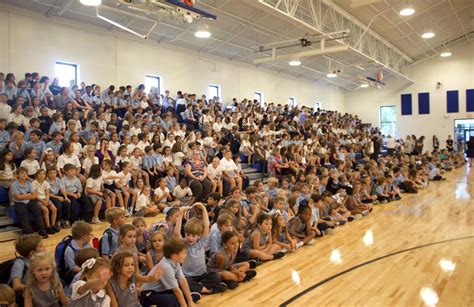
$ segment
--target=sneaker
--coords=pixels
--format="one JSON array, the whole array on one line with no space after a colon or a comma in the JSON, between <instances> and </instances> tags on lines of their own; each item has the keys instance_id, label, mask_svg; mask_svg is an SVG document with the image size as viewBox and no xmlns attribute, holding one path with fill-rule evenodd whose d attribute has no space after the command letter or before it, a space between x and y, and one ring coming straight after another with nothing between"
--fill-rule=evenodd
<instances>
[{"instance_id":1,"label":"sneaker","mask_svg":"<svg viewBox=\"0 0 474 307\"><path fill-rule=\"evenodd\" d=\"M362 216L366 216L370 213L369 212L368 210L364 210L361 212Z\"/></svg>"},{"instance_id":2,"label":"sneaker","mask_svg":"<svg viewBox=\"0 0 474 307\"><path fill-rule=\"evenodd\" d=\"M375 205L379 205L381 203L377 200L376 200L371 204Z\"/></svg>"},{"instance_id":3,"label":"sneaker","mask_svg":"<svg viewBox=\"0 0 474 307\"><path fill-rule=\"evenodd\" d=\"M239 283L235 281L230 281L230 280L228 281L224 281L224 282L227 286L228 289L232 290L236 289L239 285Z\"/></svg>"},{"instance_id":4,"label":"sneaker","mask_svg":"<svg viewBox=\"0 0 474 307\"><path fill-rule=\"evenodd\" d=\"M257 272L253 270L249 270L244 274L246 275L243 280L243 282L246 282L254 278L257 274Z\"/></svg>"},{"instance_id":5,"label":"sneaker","mask_svg":"<svg viewBox=\"0 0 474 307\"><path fill-rule=\"evenodd\" d=\"M285 249L282 249L278 252L287 253L288 251L288 250L284 248Z\"/></svg>"},{"instance_id":6,"label":"sneaker","mask_svg":"<svg viewBox=\"0 0 474 307\"><path fill-rule=\"evenodd\" d=\"M42 234L38 234L43 238L41 239L46 239L50 237L48 235L46 232Z\"/></svg>"},{"instance_id":7,"label":"sneaker","mask_svg":"<svg viewBox=\"0 0 474 307\"><path fill-rule=\"evenodd\" d=\"M46 229L47 234L55 234L55 231L50 227Z\"/></svg>"},{"instance_id":8,"label":"sneaker","mask_svg":"<svg viewBox=\"0 0 474 307\"><path fill-rule=\"evenodd\" d=\"M346 223L346 221L342 220L340 221L339 222L339 226L345 225Z\"/></svg>"},{"instance_id":9,"label":"sneaker","mask_svg":"<svg viewBox=\"0 0 474 307\"><path fill-rule=\"evenodd\" d=\"M191 296L194 303L198 302L202 297L200 293L196 292L191 292Z\"/></svg>"},{"instance_id":10,"label":"sneaker","mask_svg":"<svg viewBox=\"0 0 474 307\"><path fill-rule=\"evenodd\" d=\"M296 249L298 249L303 246L304 246L304 244L302 241L300 243L299 241L296 245Z\"/></svg>"},{"instance_id":11,"label":"sneaker","mask_svg":"<svg viewBox=\"0 0 474 307\"><path fill-rule=\"evenodd\" d=\"M63 229L67 229L70 228L70 224L69 221L62 221L62 227Z\"/></svg>"},{"instance_id":12,"label":"sneaker","mask_svg":"<svg viewBox=\"0 0 474 307\"><path fill-rule=\"evenodd\" d=\"M352 215L348 217L348 222L350 222L354 220L355 219L354 216L353 217Z\"/></svg>"},{"instance_id":13,"label":"sneaker","mask_svg":"<svg viewBox=\"0 0 474 307\"><path fill-rule=\"evenodd\" d=\"M93 217L90 223L92 224L96 224L97 225L102 224L102 223L98 217L94 217L94 219Z\"/></svg>"},{"instance_id":14,"label":"sneaker","mask_svg":"<svg viewBox=\"0 0 474 307\"><path fill-rule=\"evenodd\" d=\"M130 217L131 215L129 211L130 210L125 210L125 217Z\"/></svg>"},{"instance_id":15,"label":"sneaker","mask_svg":"<svg viewBox=\"0 0 474 307\"><path fill-rule=\"evenodd\" d=\"M253 269L257 267L258 263L256 260L249 260L248 262L250 266L251 269Z\"/></svg>"},{"instance_id":16,"label":"sneaker","mask_svg":"<svg viewBox=\"0 0 474 307\"><path fill-rule=\"evenodd\" d=\"M310 240L307 244L308 245L314 245L316 241L314 240L316 239L314 239Z\"/></svg>"},{"instance_id":17,"label":"sneaker","mask_svg":"<svg viewBox=\"0 0 474 307\"><path fill-rule=\"evenodd\" d=\"M380 203L383 204L387 204L389 202L386 200L384 200Z\"/></svg>"},{"instance_id":18,"label":"sneaker","mask_svg":"<svg viewBox=\"0 0 474 307\"><path fill-rule=\"evenodd\" d=\"M225 292L224 291L228 288L226 284L221 282L219 284L215 285L211 288L212 292L212 294L219 293Z\"/></svg>"},{"instance_id":19,"label":"sneaker","mask_svg":"<svg viewBox=\"0 0 474 307\"><path fill-rule=\"evenodd\" d=\"M360 214L357 214L354 216L355 220L359 220L363 218L364 217Z\"/></svg>"},{"instance_id":20,"label":"sneaker","mask_svg":"<svg viewBox=\"0 0 474 307\"><path fill-rule=\"evenodd\" d=\"M273 256L273 260L282 259L280 258L284 257L285 253L278 251L280 252L276 252Z\"/></svg>"}]
</instances>

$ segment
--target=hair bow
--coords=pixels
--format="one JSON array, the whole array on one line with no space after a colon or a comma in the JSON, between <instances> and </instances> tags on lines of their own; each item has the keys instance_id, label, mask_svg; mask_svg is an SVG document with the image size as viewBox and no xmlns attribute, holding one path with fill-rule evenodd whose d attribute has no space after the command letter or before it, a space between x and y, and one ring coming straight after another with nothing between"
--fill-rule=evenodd
<instances>
[{"instance_id":1,"label":"hair bow","mask_svg":"<svg viewBox=\"0 0 474 307\"><path fill-rule=\"evenodd\" d=\"M91 258L87 260L82 264L81 268L84 270L87 268L88 269L92 269L94 266L96 262L96 259L95 258Z\"/></svg>"}]
</instances>

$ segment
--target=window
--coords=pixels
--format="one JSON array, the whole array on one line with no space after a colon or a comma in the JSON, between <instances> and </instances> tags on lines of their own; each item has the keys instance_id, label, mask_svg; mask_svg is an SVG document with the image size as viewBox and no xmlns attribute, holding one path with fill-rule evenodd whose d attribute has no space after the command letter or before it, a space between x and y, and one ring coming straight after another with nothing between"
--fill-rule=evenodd
<instances>
[{"instance_id":1,"label":"window","mask_svg":"<svg viewBox=\"0 0 474 307\"><path fill-rule=\"evenodd\" d=\"M389 135L393 137L397 136L396 135L396 106L381 106L380 109L380 129L383 135L387 136Z\"/></svg>"},{"instance_id":2,"label":"window","mask_svg":"<svg viewBox=\"0 0 474 307\"><path fill-rule=\"evenodd\" d=\"M261 104L263 104L264 100L263 102L264 98L263 100L263 94L259 92L255 92L254 95L254 99L258 101Z\"/></svg>"},{"instance_id":3,"label":"window","mask_svg":"<svg viewBox=\"0 0 474 307\"><path fill-rule=\"evenodd\" d=\"M160 77L151 75L146 75L145 80L145 90L149 93L153 87L157 89L156 93L159 95L161 93L160 88Z\"/></svg>"},{"instance_id":4,"label":"window","mask_svg":"<svg viewBox=\"0 0 474 307\"><path fill-rule=\"evenodd\" d=\"M64 87L70 87L71 83L71 81L74 81L74 84L78 84L78 77L77 68L78 68L77 64L68 63L64 62L56 62L55 67L55 74L56 76L59 80L59 86Z\"/></svg>"},{"instance_id":5,"label":"window","mask_svg":"<svg viewBox=\"0 0 474 307\"><path fill-rule=\"evenodd\" d=\"M208 86L208 91L209 97L210 99L214 99L214 97L220 97L220 86L218 85L212 85L212 84Z\"/></svg>"},{"instance_id":6,"label":"window","mask_svg":"<svg viewBox=\"0 0 474 307\"><path fill-rule=\"evenodd\" d=\"M316 111L321 108L321 103L319 102L315 102L314 107L314 111Z\"/></svg>"},{"instance_id":7,"label":"window","mask_svg":"<svg viewBox=\"0 0 474 307\"><path fill-rule=\"evenodd\" d=\"M289 97L289 106L292 107L296 107L297 105L295 98L291 97Z\"/></svg>"}]
</instances>

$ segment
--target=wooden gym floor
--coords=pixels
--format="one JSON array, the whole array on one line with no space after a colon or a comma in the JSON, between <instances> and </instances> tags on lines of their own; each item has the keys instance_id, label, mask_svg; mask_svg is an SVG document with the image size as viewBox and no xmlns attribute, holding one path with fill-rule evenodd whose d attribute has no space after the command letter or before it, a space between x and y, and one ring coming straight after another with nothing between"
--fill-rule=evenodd
<instances>
[{"instance_id":1,"label":"wooden gym floor","mask_svg":"<svg viewBox=\"0 0 474 307\"><path fill-rule=\"evenodd\" d=\"M250 282L242 284L235 290L212 296L204 296L199 306L340 306L420 306L427 305L450 306L474 306L474 206L474 175L467 166L448 173L446 181L431 183L429 190L413 195L404 194L401 201L377 206L372 214L363 219L338 228L335 234L317 239L316 245L304 247L293 254L287 254L283 259L267 263L257 268L258 276ZM0 243L0 262L14 256L13 242ZM67 232L63 231L44 242L48 250L53 251L56 244ZM107 224L93 226L95 236L100 236Z\"/></svg>"}]
</instances>

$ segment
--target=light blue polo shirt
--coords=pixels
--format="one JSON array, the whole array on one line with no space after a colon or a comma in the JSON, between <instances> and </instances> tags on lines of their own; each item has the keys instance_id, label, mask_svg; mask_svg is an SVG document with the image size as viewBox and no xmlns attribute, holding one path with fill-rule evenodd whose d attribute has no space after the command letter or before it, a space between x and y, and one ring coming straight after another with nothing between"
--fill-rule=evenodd
<instances>
[{"instance_id":1,"label":"light blue polo shirt","mask_svg":"<svg viewBox=\"0 0 474 307\"><path fill-rule=\"evenodd\" d=\"M150 291L163 292L169 290L175 289L179 287L179 279L183 278L184 276L183 272L180 265L175 263L167 258L163 257L159 264L155 265L148 275L148 276L153 275L158 267L162 268L163 272L161 277L158 281L151 283L146 283L142 286L143 291Z\"/></svg>"},{"instance_id":2,"label":"light blue polo shirt","mask_svg":"<svg viewBox=\"0 0 474 307\"><path fill-rule=\"evenodd\" d=\"M202 237L193 245L189 245L184 238L183 241L187 249L187 256L182 266L183 271L185 276L200 276L207 273L205 258L205 243L208 237Z\"/></svg>"},{"instance_id":3,"label":"light blue polo shirt","mask_svg":"<svg viewBox=\"0 0 474 307\"><path fill-rule=\"evenodd\" d=\"M12 195L18 195L16 194L22 195L32 193L34 189L30 181L25 181L24 184L20 184L20 183L17 179L11 186L12 191ZM28 204L31 201L27 199L19 200L15 199L14 201L20 203Z\"/></svg>"}]
</instances>

